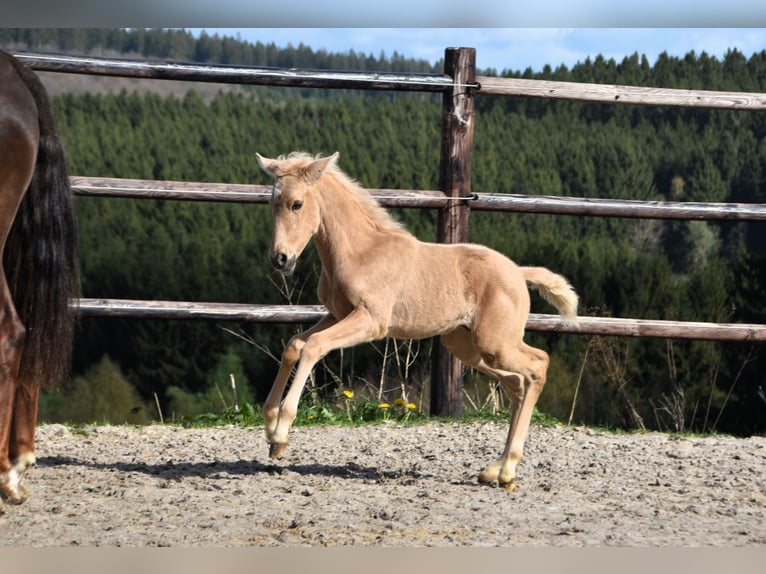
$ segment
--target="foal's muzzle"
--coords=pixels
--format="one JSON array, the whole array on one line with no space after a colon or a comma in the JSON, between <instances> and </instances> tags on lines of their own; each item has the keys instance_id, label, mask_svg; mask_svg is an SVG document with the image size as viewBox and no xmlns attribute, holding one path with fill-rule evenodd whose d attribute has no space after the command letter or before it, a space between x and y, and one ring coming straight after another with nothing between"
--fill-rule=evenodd
<instances>
[{"instance_id":1,"label":"foal's muzzle","mask_svg":"<svg viewBox=\"0 0 766 574\"><path fill-rule=\"evenodd\" d=\"M296 256L289 257L286 253L270 253L269 258L274 269L285 275L290 275L294 270L296 263Z\"/></svg>"}]
</instances>

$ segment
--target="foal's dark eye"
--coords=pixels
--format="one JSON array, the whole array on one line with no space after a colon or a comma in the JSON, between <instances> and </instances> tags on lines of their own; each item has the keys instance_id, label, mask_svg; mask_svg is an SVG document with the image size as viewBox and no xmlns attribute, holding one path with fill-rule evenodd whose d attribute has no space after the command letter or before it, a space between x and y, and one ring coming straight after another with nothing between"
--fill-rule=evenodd
<instances>
[{"instance_id":1,"label":"foal's dark eye","mask_svg":"<svg viewBox=\"0 0 766 574\"><path fill-rule=\"evenodd\" d=\"M303 202L299 201L295 201L291 206L291 210L294 212L296 212L300 210L303 206Z\"/></svg>"}]
</instances>

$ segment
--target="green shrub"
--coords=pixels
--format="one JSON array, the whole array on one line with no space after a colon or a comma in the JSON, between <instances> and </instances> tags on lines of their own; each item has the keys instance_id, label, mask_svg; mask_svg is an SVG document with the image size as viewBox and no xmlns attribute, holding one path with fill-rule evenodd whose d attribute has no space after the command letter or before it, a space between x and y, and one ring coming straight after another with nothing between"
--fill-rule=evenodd
<instances>
[{"instance_id":1,"label":"green shrub","mask_svg":"<svg viewBox=\"0 0 766 574\"><path fill-rule=\"evenodd\" d=\"M41 394L39 420L46 422L77 423L146 424L150 421L150 409L143 402L135 389L125 377L117 364L105 355L101 360L82 375L68 381L58 389L46 390Z\"/></svg>"},{"instance_id":2,"label":"green shrub","mask_svg":"<svg viewBox=\"0 0 766 574\"><path fill-rule=\"evenodd\" d=\"M195 393L187 391L176 386L169 387L167 391L167 409L166 418L171 421L182 421L204 415L209 415L215 417L231 412L236 413L237 406L241 409L245 405L254 403L252 392L246 378L240 357L232 350L222 356L206 377L206 384L203 390ZM236 402L232 385L232 377L236 386Z\"/></svg>"}]
</instances>

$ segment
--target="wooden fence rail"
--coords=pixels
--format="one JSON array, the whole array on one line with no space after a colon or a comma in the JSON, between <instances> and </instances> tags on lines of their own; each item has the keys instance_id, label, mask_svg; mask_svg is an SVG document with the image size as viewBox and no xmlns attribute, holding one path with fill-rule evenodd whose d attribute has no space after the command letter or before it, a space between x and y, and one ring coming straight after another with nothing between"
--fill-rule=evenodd
<instances>
[{"instance_id":1,"label":"wooden fence rail","mask_svg":"<svg viewBox=\"0 0 766 574\"><path fill-rule=\"evenodd\" d=\"M443 93L451 91L455 86L453 78L446 74L402 74L388 73L314 70L293 68L251 67L96 57L17 51L13 54L37 71L100 75L122 77L290 87L432 92ZM675 106L754 111L766 109L766 94L675 89L505 78L479 75L465 85L471 87L477 96L492 95L577 100L577 101L642 105Z\"/></svg>"},{"instance_id":2,"label":"wooden fence rail","mask_svg":"<svg viewBox=\"0 0 766 574\"><path fill-rule=\"evenodd\" d=\"M81 196L177 200L267 204L272 194L272 186L222 183L211 183L128 179L96 178L74 176L69 179L74 193ZM381 189L369 189L370 193L386 207L438 208L445 206L450 202L441 191L428 191Z\"/></svg>"},{"instance_id":3,"label":"wooden fence rail","mask_svg":"<svg viewBox=\"0 0 766 574\"><path fill-rule=\"evenodd\" d=\"M315 323L328 312L322 305L265 305L144 300L84 298L72 303L79 308L80 316L89 317L174 319L199 319L267 323ZM766 325L723 323L689 322L601 317L580 317L578 326L565 325L557 315L531 313L525 328L532 331L568 333L587 335L646 337L710 340L766 341Z\"/></svg>"},{"instance_id":4,"label":"wooden fence rail","mask_svg":"<svg viewBox=\"0 0 766 574\"><path fill-rule=\"evenodd\" d=\"M138 60L25 52L18 51L13 54L36 71L166 80L309 88L378 90L387 91L447 92L453 88L453 80L449 75L426 74L313 70L307 69L201 64L178 62Z\"/></svg>"},{"instance_id":5,"label":"wooden fence rail","mask_svg":"<svg viewBox=\"0 0 766 574\"><path fill-rule=\"evenodd\" d=\"M605 103L662 106L673 106L750 111L766 111L766 94L755 93L676 89L596 84L477 76L476 81L480 87L477 93L483 95L517 96Z\"/></svg>"},{"instance_id":6,"label":"wooden fence rail","mask_svg":"<svg viewBox=\"0 0 766 574\"><path fill-rule=\"evenodd\" d=\"M369 189L370 194L385 207L430 208L444 208L452 202L462 202L475 211L500 211L633 218L766 221L766 204L724 203L670 202L507 194L488 194L474 193L468 198L448 198L439 190ZM271 186L257 185L81 177L71 177L71 185L77 195L88 196L248 203L267 204L271 195Z\"/></svg>"}]
</instances>

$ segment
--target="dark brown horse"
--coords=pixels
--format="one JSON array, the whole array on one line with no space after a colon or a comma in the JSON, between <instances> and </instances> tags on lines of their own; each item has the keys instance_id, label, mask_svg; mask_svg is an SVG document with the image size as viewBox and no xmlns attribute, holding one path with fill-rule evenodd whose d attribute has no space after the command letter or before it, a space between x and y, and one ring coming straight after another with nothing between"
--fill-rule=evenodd
<instances>
[{"instance_id":1,"label":"dark brown horse","mask_svg":"<svg viewBox=\"0 0 766 574\"><path fill-rule=\"evenodd\" d=\"M39 78L11 55L0 51L0 246L4 265L0 272L0 502L20 504L28 497L23 483L24 471L35 462L34 439L40 387L58 382L67 374L70 364L75 317L70 301L79 291L77 244L72 197L63 150L56 132L52 107Z\"/></svg>"}]
</instances>

